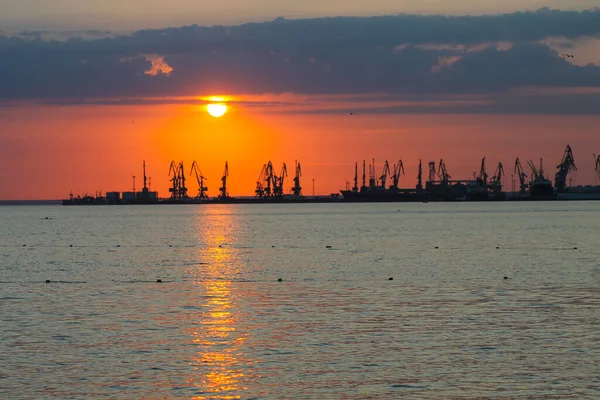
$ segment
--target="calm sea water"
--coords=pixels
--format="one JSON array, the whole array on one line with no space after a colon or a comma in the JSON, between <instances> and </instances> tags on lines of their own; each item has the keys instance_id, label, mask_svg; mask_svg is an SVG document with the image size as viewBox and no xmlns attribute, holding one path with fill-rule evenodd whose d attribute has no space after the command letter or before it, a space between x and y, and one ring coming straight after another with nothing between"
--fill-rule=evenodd
<instances>
[{"instance_id":1,"label":"calm sea water","mask_svg":"<svg viewBox=\"0 0 600 400\"><path fill-rule=\"evenodd\" d=\"M197 399L244 399L543 398L572 399L600 398L600 202L506 204L388 204L80 207L44 206L0 207L0 399L178 398Z\"/></svg>"}]
</instances>

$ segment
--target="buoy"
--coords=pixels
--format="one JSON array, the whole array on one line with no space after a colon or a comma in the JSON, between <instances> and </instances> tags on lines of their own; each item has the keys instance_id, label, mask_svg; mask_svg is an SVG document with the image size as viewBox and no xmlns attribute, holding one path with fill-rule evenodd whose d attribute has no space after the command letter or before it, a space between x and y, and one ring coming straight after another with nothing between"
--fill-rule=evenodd
<instances>
[{"instance_id":1,"label":"buoy","mask_svg":"<svg viewBox=\"0 0 600 400\"><path fill-rule=\"evenodd\" d=\"M69 247L73 247L72 243L71 245L70 243Z\"/></svg>"},{"instance_id":2,"label":"buoy","mask_svg":"<svg viewBox=\"0 0 600 400\"><path fill-rule=\"evenodd\" d=\"M509 278L506 276L504 276L505 281L507 279Z\"/></svg>"},{"instance_id":3,"label":"buoy","mask_svg":"<svg viewBox=\"0 0 600 400\"><path fill-rule=\"evenodd\" d=\"M329 245L325 247L328 249L331 249L333 247Z\"/></svg>"},{"instance_id":4,"label":"buoy","mask_svg":"<svg viewBox=\"0 0 600 400\"><path fill-rule=\"evenodd\" d=\"M278 282L282 282L282 278L278 278Z\"/></svg>"},{"instance_id":5,"label":"buoy","mask_svg":"<svg viewBox=\"0 0 600 400\"><path fill-rule=\"evenodd\" d=\"M496 246L496 249L499 249L499 246Z\"/></svg>"},{"instance_id":6,"label":"buoy","mask_svg":"<svg viewBox=\"0 0 600 400\"><path fill-rule=\"evenodd\" d=\"M47 279L45 282L48 283L52 282L51 281Z\"/></svg>"},{"instance_id":7,"label":"buoy","mask_svg":"<svg viewBox=\"0 0 600 400\"><path fill-rule=\"evenodd\" d=\"M393 281L393 277L389 277L390 282L392 279Z\"/></svg>"},{"instance_id":8,"label":"buoy","mask_svg":"<svg viewBox=\"0 0 600 400\"><path fill-rule=\"evenodd\" d=\"M275 248L275 246L273 245L270 247Z\"/></svg>"},{"instance_id":9,"label":"buoy","mask_svg":"<svg viewBox=\"0 0 600 400\"><path fill-rule=\"evenodd\" d=\"M162 280L161 279L157 279L156 283L157 282L158 283L162 283Z\"/></svg>"},{"instance_id":10,"label":"buoy","mask_svg":"<svg viewBox=\"0 0 600 400\"><path fill-rule=\"evenodd\" d=\"M576 249L575 250L579 248L575 247L572 249Z\"/></svg>"},{"instance_id":11,"label":"buoy","mask_svg":"<svg viewBox=\"0 0 600 400\"><path fill-rule=\"evenodd\" d=\"M24 247L26 247L26 244L21 245Z\"/></svg>"},{"instance_id":12,"label":"buoy","mask_svg":"<svg viewBox=\"0 0 600 400\"><path fill-rule=\"evenodd\" d=\"M435 246L435 249L439 249L439 247L437 246Z\"/></svg>"}]
</instances>

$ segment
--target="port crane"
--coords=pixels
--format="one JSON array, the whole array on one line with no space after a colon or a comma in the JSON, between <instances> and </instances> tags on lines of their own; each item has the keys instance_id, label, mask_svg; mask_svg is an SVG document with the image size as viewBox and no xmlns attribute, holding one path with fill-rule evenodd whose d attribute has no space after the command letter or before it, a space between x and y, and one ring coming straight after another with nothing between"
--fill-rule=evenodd
<instances>
[{"instance_id":1,"label":"port crane","mask_svg":"<svg viewBox=\"0 0 600 400\"><path fill-rule=\"evenodd\" d=\"M442 181L442 182L447 184L451 177L448 173L444 162L441 158L438 167L438 175Z\"/></svg>"},{"instance_id":2,"label":"port crane","mask_svg":"<svg viewBox=\"0 0 600 400\"><path fill-rule=\"evenodd\" d=\"M143 160L143 190L142 188L143 193L147 193L148 192L147 181L148 179L146 173L146 169L145 160Z\"/></svg>"},{"instance_id":3,"label":"port crane","mask_svg":"<svg viewBox=\"0 0 600 400\"><path fill-rule=\"evenodd\" d=\"M207 192L208 188L204 186L204 181L208 179L203 176L203 175L198 166L196 161L193 161L190 172L190 176L193 174L195 174L199 189L198 196L197 194L196 199L208 199L208 196L206 192Z\"/></svg>"},{"instance_id":4,"label":"port crane","mask_svg":"<svg viewBox=\"0 0 600 400\"><path fill-rule=\"evenodd\" d=\"M502 190L502 179L504 175L504 170L502 162L499 162L498 166L488 186L490 190L494 193L500 193Z\"/></svg>"},{"instance_id":5,"label":"port crane","mask_svg":"<svg viewBox=\"0 0 600 400\"><path fill-rule=\"evenodd\" d=\"M533 176L534 179L538 179L544 175L542 175L540 174L535 166L531 160L530 160L526 162L528 163L528 165L530 168L532 172Z\"/></svg>"},{"instance_id":6,"label":"port crane","mask_svg":"<svg viewBox=\"0 0 600 400\"><path fill-rule=\"evenodd\" d=\"M487 187L488 183L488 175L486 171L485 162L485 157L483 157L481 163L480 172L477 181L478 184L484 187Z\"/></svg>"},{"instance_id":7,"label":"port crane","mask_svg":"<svg viewBox=\"0 0 600 400\"><path fill-rule=\"evenodd\" d=\"M430 161L428 165L429 165L429 176L428 181L430 182L434 182L437 180L436 165L435 161Z\"/></svg>"},{"instance_id":8,"label":"port crane","mask_svg":"<svg viewBox=\"0 0 600 400\"><path fill-rule=\"evenodd\" d=\"M363 170L362 177L362 182L361 191L365 191L367 189L366 182L366 162L367 161L363 160L363 165L362 172Z\"/></svg>"},{"instance_id":9,"label":"port crane","mask_svg":"<svg viewBox=\"0 0 600 400\"><path fill-rule=\"evenodd\" d=\"M382 175L380 176L381 188L385 189L387 180L387 176L391 173L388 161L386 160L384 164Z\"/></svg>"},{"instance_id":10,"label":"port crane","mask_svg":"<svg viewBox=\"0 0 600 400\"><path fill-rule=\"evenodd\" d=\"M173 160L170 165L169 173L172 177L171 179L172 185L169 191L171 194L171 198L176 199L182 199L188 197L187 192L187 188L185 185L185 177L184 166L183 162L176 164Z\"/></svg>"},{"instance_id":11,"label":"port crane","mask_svg":"<svg viewBox=\"0 0 600 400\"><path fill-rule=\"evenodd\" d=\"M302 175L301 169L301 165L296 160L295 165L296 163L294 182L294 186L292 190L293 195L298 196L302 196L302 188L300 184L300 179ZM357 168L357 164L355 167L355 174L354 183L356 189L357 183L357 178L356 174Z\"/></svg>"},{"instance_id":12,"label":"port crane","mask_svg":"<svg viewBox=\"0 0 600 400\"><path fill-rule=\"evenodd\" d=\"M519 159L518 157L515 162L514 171L518 176L519 177L520 185L520 193L525 193L528 187L528 186L525 180L527 176L524 171Z\"/></svg>"},{"instance_id":13,"label":"port crane","mask_svg":"<svg viewBox=\"0 0 600 400\"><path fill-rule=\"evenodd\" d=\"M255 191L256 197L262 198L263 197L271 197L273 193L272 188L272 184L274 180L273 173L273 167L271 161L266 164L264 164L258 177Z\"/></svg>"},{"instance_id":14,"label":"port crane","mask_svg":"<svg viewBox=\"0 0 600 400\"><path fill-rule=\"evenodd\" d=\"M441 158L436 171L436 165L435 161L429 161L429 177L428 181L432 183L445 184L449 183L451 177L448 173L443 159ZM419 175L420 173L420 167L419 169Z\"/></svg>"},{"instance_id":15,"label":"port crane","mask_svg":"<svg viewBox=\"0 0 600 400\"><path fill-rule=\"evenodd\" d=\"M228 199L229 198L229 194L227 188L227 177L229 176L228 167L228 162L226 161L225 167L222 178L221 179L222 183L222 187L219 190L220 193L218 197L222 200L224 199Z\"/></svg>"},{"instance_id":16,"label":"port crane","mask_svg":"<svg viewBox=\"0 0 600 400\"><path fill-rule=\"evenodd\" d=\"M375 189L377 185L377 184L375 176L375 162L373 157L373 161L372 165L369 165L369 186L371 189Z\"/></svg>"},{"instance_id":17,"label":"port crane","mask_svg":"<svg viewBox=\"0 0 600 400\"><path fill-rule=\"evenodd\" d=\"M354 181L354 185L352 189L353 192L358 192L359 188L358 187L358 162L355 162L355 168Z\"/></svg>"},{"instance_id":18,"label":"port crane","mask_svg":"<svg viewBox=\"0 0 600 400\"><path fill-rule=\"evenodd\" d=\"M287 169L285 162L284 161L281 172L279 176L273 174L272 178L273 188L273 195L276 197L282 197L283 195L283 190L285 177L287 177L288 176Z\"/></svg>"},{"instance_id":19,"label":"port crane","mask_svg":"<svg viewBox=\"0 0 600 400\"><path fill-rule=\"evenodd\" d=\"M399 181L401 174L405 173L402 160L399 160L398 164L394 164L394 173L392 176L392 184L389 188L393 190L398 190Z\"/></svg>"},{"instance_id":20,"label":"port crane","mask_svg":"<svg viewBox=\"0 0 600 400\"><path fill-rule=\"evenodd\" d=\"M421 193L422 191L422 161L420 158L418 168L417 185L416 190L417 188L417 193Z\"/></svg>"},{"instance_id":21,"label":"port crane","mask_svg":"<svg viewBox=\"0 0 600 400\"><path fill-rule=\"evenodd\" d=\"M577 170L574 160L573 154L570 146L567 145L560 164L557 166L558 170L555 176L555 186L558 192L563 192L566 190L567 176L569 172Z\"/></svg>"}]
</instances>

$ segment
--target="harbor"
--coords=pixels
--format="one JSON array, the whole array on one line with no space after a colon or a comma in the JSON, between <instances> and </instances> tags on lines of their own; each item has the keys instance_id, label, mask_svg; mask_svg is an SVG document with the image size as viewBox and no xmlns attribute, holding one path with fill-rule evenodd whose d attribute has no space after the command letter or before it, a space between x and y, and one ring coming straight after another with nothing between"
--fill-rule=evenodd
<instances>
[{"instance_id":1,"label":"harbor","mask_svg":"<svg viewBox=\"0 0 600 400\"><path fill-rule=\"evenodd\" d=\"M209 196L205 178L196 160L192 163L187 175L184 163L172 161L169 167L169 197L161 198L157 192L151 190L146 172L146 165L143 161L143 187L137 192L134 175L132 191L121 192L113 191L91 195L75 196L71 193L68 199L61 200L63 205L192 204L239 204L294 203L359 202L410 202L505 201L553 201L600 200L600 185L570 185L569 173L577 170L572 149L567 145L551 181L551 173L546 173L542 158L537 165L531 160L525 161L528 169L524 168L518 157L512 165L512 190L506 191L502 182L507 177L503 163L499 162L491 176L487 172L486 157L482 158L478 173L469 178L452 178L443 159L428 162L427 167L419 160L415 186L402 187L400 182L406 179L402 159L392 165L386 160L378 171L374 158L367 166L366 160L355 163L353 185L330 195L307 195L303 194L301 163L295 161L289 190L284 189L289 177L286 163L277 171L270 160L263 165L257 178L254 196L230 196L228 188L229 166L227 161L220 179L221 183L216 196ZM596 175L600 180L600 155L594 154ZM196 181L197 194L192 194L189 185L190 178Z\"/></svg>"}]
</instances>

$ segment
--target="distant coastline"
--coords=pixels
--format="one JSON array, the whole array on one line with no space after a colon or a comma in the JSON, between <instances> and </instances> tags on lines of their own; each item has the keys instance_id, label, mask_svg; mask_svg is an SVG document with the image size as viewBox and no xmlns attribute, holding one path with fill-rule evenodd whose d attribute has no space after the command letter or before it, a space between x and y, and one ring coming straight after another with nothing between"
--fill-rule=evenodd
<instances>
[{"instance_id":1,"label":"distant coastline","mask_svg":"<svg viewBox=\"0 0 600 400\"><path fill-rule=\"evenodd\" d=\"M63 201L59 200L0 200L0 206L10 206L21 205L25 206L30 205L61 205Z\"/></svg>"}]
</instances>

